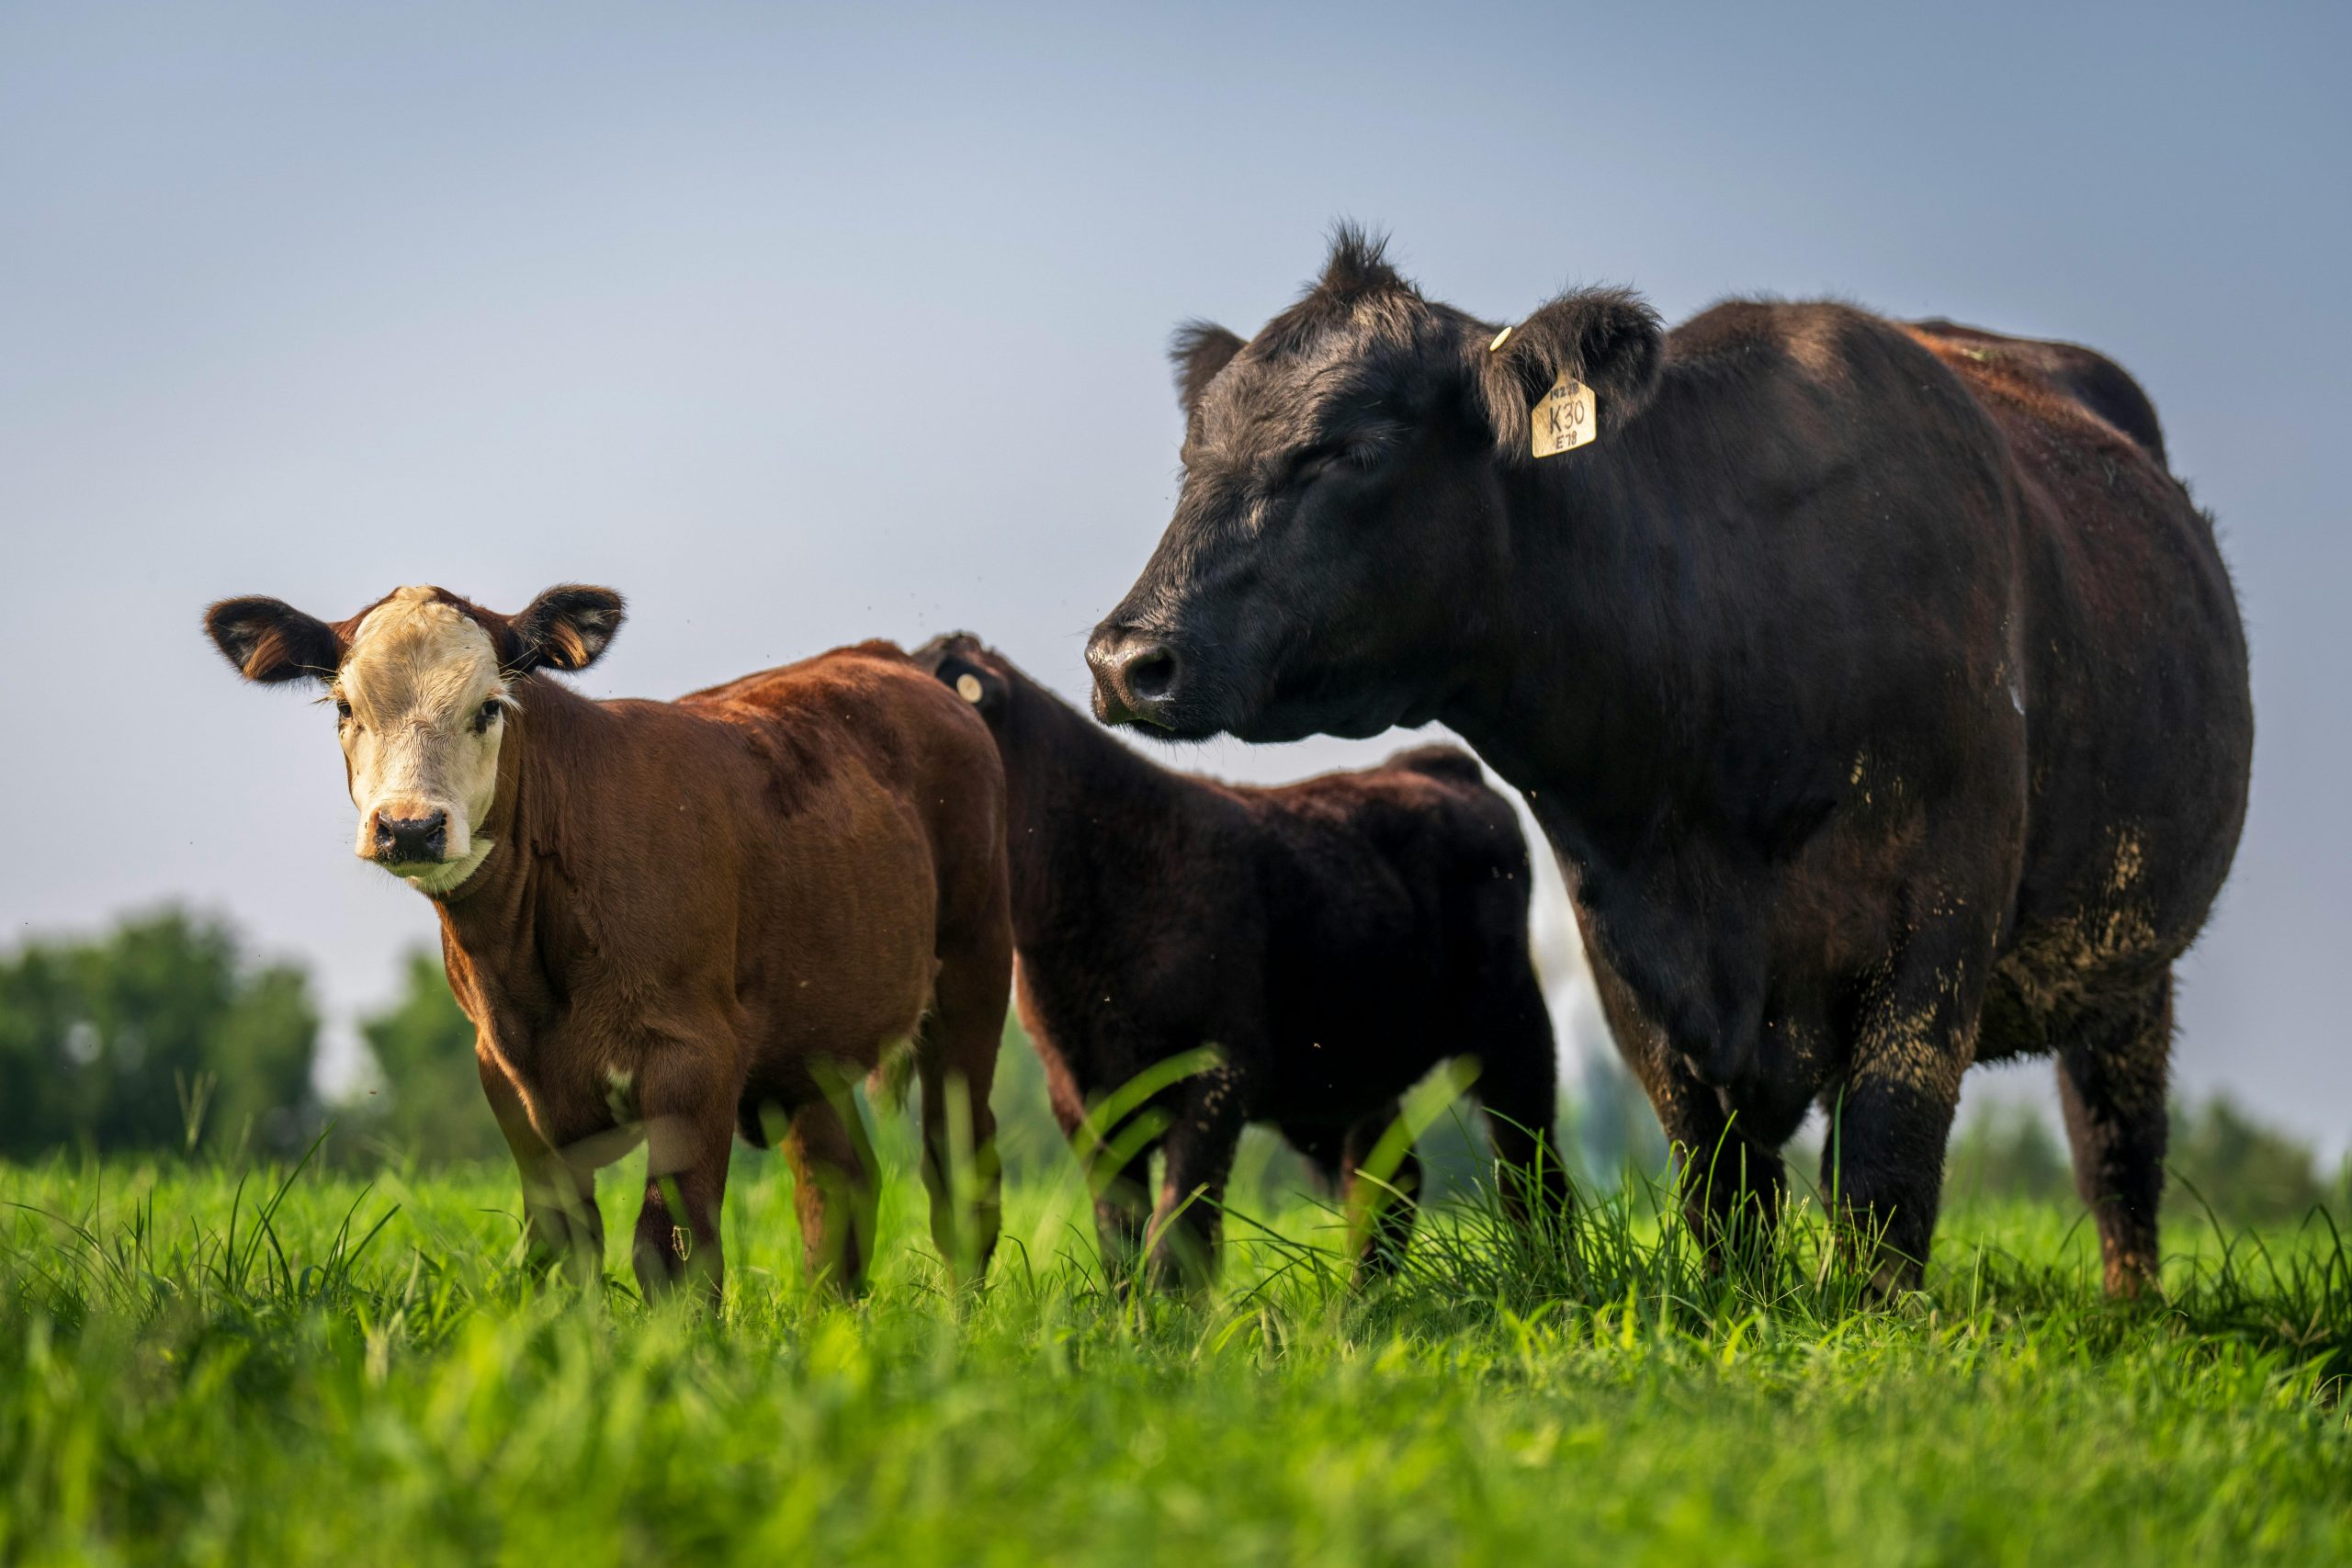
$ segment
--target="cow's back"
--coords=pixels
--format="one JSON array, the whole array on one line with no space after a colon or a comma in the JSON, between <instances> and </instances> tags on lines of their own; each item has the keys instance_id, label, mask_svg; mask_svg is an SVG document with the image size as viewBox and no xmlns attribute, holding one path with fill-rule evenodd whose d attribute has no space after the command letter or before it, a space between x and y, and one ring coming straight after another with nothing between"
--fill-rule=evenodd
<instances>
[{"instance_id":1,"label":"cow's back","mask_svg":"<svg viewBox=\"0 0 2352 1568\"><path fill-rule=\"evenodd\" d=\"M1453 748L1425 748L1400 754L1375 769L1328 775L1250 794L1270 942L1269 974L1318 976L1292 1004L1319 1010L1340 1006L1361 1010L1369 1026L1420 1028L1441 1023L1487 979L1497 960L1524 955L1530 882L1526 847L1511 806L1485 784L1475 761Z\"/></svg>"},{"instance_id":2,"label":"cow's back","mask_svg":"<svg viewBox=\"0 0 2352 1568\"><path fill-rule=\"evenodd\" d=\"M2168 462L2160 420L2151 399L2136 380L2116 362L2083 345L1997 333L1939 318L1907 323L1908 329L1942 357L1998 365L2039 378L2140 445L2161 468Z\"/></svg>"},{"instance_id":3,"label":"cow's back","mask_svg":"<svg viewBox=\"0 0 2352 1568\"><path fill-rule=\"evenodd\" d=\"M723 724L753 763L758 787L739 807L749 814L739 886L745 939L741 944L743 995L771 998L779 1012L772 1026L816 1046L826 1032L869 1033L884 1045L912 1029L928 999L940 927L985 921L989 899L1003 898L1003 784L993 740L969 708L886 642L845 648L681 698L681 706ZM799 996L823 989L862 994L864 1010L854 1018L799 1016L793 1008ZM842 975L871 976L870 985L842 987Z\"/></svg>"}]
</instances>

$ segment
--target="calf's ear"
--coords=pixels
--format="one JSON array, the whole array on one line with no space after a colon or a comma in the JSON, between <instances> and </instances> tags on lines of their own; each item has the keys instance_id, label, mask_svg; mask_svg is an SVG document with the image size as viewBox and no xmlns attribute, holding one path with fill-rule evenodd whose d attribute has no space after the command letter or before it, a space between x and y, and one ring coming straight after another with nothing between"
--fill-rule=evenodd
<instances>
[{"instance_id":1,"label":"calf's ear","mask_svg":"<svg viewBox=\"0 0 2352 1568\"><path fill-rule=\"evenodd\" d=\"M1570 291L1544 304L1525 320L1499 333L1479 357L1480 389L1499 446L1508 452L1528 453L1530 412L1565 373L1595 391L1598 439L1604 441L1645 408L1655 392L1664 355L1663 325L1656 310L1642 297L1628 289L1603 288Z\"/></svg>"},{"instance_id":2,"label":"calf's ear","mask_svg":"<svg viewBox=\"0 0 2352 1568\"><path fill-rule=\"evenodd\" d=\"M225 600L209 606L205 616L205 632L226 658L250 681L273 684L305 678L325 682L334 680L344 649L333 627L275 598L253 596Z\"/></svg>"},{"instance_id":3,"label":"calf's ear","mask_svg":"<svg viewBox=\"0 0 2352 1568\"><path fill-rule=\"evenodd\" d=\"M978 663L951 655L942 660L936 671L938 678L975 708L992 726L1003 714L1007 694L1004 682L996 672Z\"/></svg>"},{"instance_id":4,"label":"calf's ear","mask_svg":"<svg viewBox=\"0 0 2352 1568\"><path fill-rule=\"evenodd\" d=\"M1211 381L1245 345L1244 341L1232 332L1214 323L1195 320L1182 324L1172 336L1170 352L1181 408L1190 417Z\"/></svg>"},{"instance_id":5,"label":"calf's ear","mask_svg":"<svg viewBox=\"0 0 2352 1568\"><path fill-rule=\"evenodd\" d=\"M626 617L623 597L607 588L567 583L545 591L509 623L509 644L503 662L510 672L519 675L542 668L575 672L589 667L604 653Z\"/></svg>"}]
</instances>

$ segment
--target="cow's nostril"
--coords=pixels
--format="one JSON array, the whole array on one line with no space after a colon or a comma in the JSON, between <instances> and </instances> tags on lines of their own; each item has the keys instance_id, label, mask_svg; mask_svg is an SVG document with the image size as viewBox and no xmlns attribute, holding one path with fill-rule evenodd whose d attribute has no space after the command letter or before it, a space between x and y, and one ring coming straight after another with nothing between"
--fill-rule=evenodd
<instances>
[{"instance_id":1,"label":"cow's nostril","mask_svg":"<svg viewBox=\"0 0 2352 1568\"><path fill-rule=\"evenodd\" d=\"M1144 702L1156 702L1165 697L1175 684L1178 664L1174 654L1162 645L1143 649L1124 663L1123 675L1131 698Z\"/></svg>"},{"instance_id":2,"label":"cow's nostril","mask_svg":"<svg viewBox=\"0 0 2352 1568\"><path fill-rule=\"evenodd\" d=\"M419 817L401 818L379 815L377 820L375 837L376 859L388 864L440 860L446 855L448 820L447 811L437 809Z\"/></svg>"},{"instance_id":3,"label":"cow's nostril","mask_svg":"<svg viewBox=\"0 0 2352 1568\"><path fill-rule=\"evenodd\" d=\"M1182 673L1182 662L1173 646L1150 634L1132 627L1107 625L1098 628L1089 644L1086 658L1095 675L1095 715L1106 723L1163 722L1166 710L1174 702Z\"/></svg>"}]
</instances>

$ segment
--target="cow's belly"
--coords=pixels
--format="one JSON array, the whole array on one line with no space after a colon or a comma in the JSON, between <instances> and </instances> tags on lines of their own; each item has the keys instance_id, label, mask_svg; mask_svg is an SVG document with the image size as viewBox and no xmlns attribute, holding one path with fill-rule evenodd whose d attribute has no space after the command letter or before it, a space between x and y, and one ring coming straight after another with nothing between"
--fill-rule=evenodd
<instances>
[{"instance_id":1,"label":"cow's belly","mask_svg":"<svg viewBox=\"0 0 2352 1568\"><path fill-rule=\"evenodd\" d=\"M862 1073L910 1043L931 1002L937 970L938 888L929 846L912 815L878 791L833 818L780 837L743 896L743 934L736 965L737 1001L751 1077L801 1082L808 1076L801 1065L822 1059Z\"/></svg>"}]
</instances>

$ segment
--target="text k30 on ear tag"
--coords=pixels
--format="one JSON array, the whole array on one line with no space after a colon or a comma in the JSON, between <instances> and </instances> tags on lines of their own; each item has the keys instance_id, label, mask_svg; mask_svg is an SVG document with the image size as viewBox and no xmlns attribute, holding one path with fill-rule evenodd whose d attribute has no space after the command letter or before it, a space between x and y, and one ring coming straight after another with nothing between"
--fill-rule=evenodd
<instances>
[{"instance_id":1,"label":"text k30 on ear tag","mask_svg":"<svg viewBox=\"0 0 2352 1568\"><path fill-rule=\"evenodd\" d=\"M1537 458L1555 456L1589 444L1597 438L1597 396L1591 389L1563 371L1544 396L1534 404L1531 413L1532 453Z\"/></svg>"}]
</instances>

